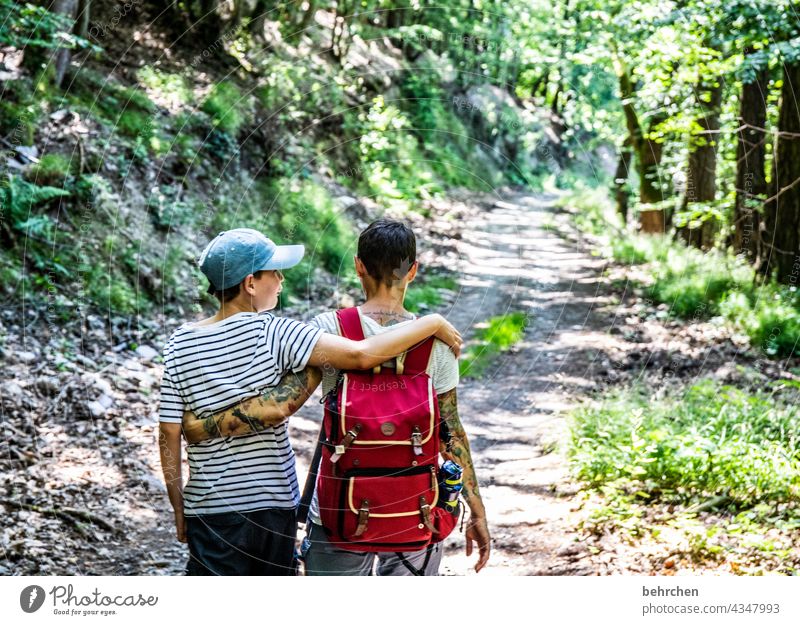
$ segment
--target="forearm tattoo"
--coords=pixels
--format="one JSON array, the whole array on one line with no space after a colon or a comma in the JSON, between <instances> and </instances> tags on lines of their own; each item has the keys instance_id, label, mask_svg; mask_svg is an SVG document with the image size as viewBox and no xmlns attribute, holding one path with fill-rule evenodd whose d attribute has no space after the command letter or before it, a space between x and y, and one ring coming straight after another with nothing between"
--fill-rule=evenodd
<instances>
[{"instance_id":1,"label":"forearm tattoo","mask_svg":"<svg viewBox=\"0 0 800 625\"><path fill-rule=\"evenodd\" d=\"M438 395L440 415L449 428L451 439L447 446L446 455L451 456L453 460L463 468L463 484L462 493L469 504L471 499L481 500L478 481L476 476L468 438L462 424L458 413L456 388Z\"/></svg>"},{"instance_id":2,"label":"forearm tattoo","mask_svg":"<svg viewBox=\"0 0 800 625\"><path fill-rule=\"evenodd\" d=\"M312 374L310 367L299 372L286 374L276 386L265 389L260 396L246 400L222 412L211 415L200 420L204 434L203 440L259 432L278 423L284 418L294 412L310 393L309 384L313 374L318 382L319 373Z\"/></svg>"}]
</instances>

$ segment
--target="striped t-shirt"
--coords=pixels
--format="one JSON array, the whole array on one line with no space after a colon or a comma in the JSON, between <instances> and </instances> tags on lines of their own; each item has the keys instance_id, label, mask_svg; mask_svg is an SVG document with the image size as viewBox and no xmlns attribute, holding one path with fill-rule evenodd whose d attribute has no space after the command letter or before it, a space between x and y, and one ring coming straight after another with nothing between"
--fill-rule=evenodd
<instances>
[{"instance_id":1,"label":"striped t-shirt","mask_svg":"<svg viewBox=\"0 0 800 625\"><path fill-rule=\"evenodd\" d=\"M172 334L164 350L165 367L162 380L159 418L160 422L181 423L183 411L189 409L202 418L255 396L264 388L276 385L284 374L304 368L322 331L299 321L277 317L270 313L239 313L216 323L202 326L184 324ZM229 512L243 512L274 508L294 508L300 500L293 453L285 423L244 436L212 439L188 445L189 479L184 489L185 515L191 516Z\"/></svg>"}]
</instances>

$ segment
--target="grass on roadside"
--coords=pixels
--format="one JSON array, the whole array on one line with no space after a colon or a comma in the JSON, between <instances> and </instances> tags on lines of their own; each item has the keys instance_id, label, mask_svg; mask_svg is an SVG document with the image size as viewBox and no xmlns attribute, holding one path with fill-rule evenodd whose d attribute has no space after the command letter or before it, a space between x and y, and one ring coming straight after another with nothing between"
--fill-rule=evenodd
<instances>
[{"instance_id":1,"label":"grass on roadside","mask_svg":"<svg viewBox=\"0 0 800 625\"><path fill-rule=\"evenodd\" d=\"M662 399L640 388L612 392L592 404L581 407L572 414L568 456L575 476L586 483L604 503L595 508L584 529L601 533L608 528L631 538L649 534L657 539L661 532L680 532L688 543L687 554L695 560L723 558L771 557L791 547L791 542L800 527L800 408L797 401L800 385L781 382L769 390L748 391L703 379L682 392ZM668 519L654 519L652 514L659 503L675 511ZM716 514L720 520L710 526L699 522L702 514ZM791 566L800 567L800 559Z\"/></svg>"},{"instance_id":2,"label":"grass on roadside","mask_svg":"<svg viewBox=\"0 0 800 625\"><path fill-rule=\"evenodd\" d=\"M485 328L481 328L476 334L475 344L465 351L459 362L460 376L465 377L480 377L486 370L495 355L508 350L508 349L523 339L528 320L527 316L521 312L515 312L491 318Z\"/></svg>"},{"instance_id":3,"label":"grass on roadside","mask_svg":"<svg viewBox=\"0 0 800 625\"><path fill-rule=\"evenodd\" d=\"M636 234L621 227L621 221L611 205L607 190L577 185L575 191L561 197L558 203L574 212L574 222L578 228L598 238L604 255L624 264L642 265L653 278L644 292L655 302L668 304L670 314L681 319L698 320L720 317L750 338L751 343L769 356L785 357L800 354L800 291L772 282L759 286L753 269L745 260L715 249L707 252L688 247L668 236Z\"/></svg>"}]
</instances>

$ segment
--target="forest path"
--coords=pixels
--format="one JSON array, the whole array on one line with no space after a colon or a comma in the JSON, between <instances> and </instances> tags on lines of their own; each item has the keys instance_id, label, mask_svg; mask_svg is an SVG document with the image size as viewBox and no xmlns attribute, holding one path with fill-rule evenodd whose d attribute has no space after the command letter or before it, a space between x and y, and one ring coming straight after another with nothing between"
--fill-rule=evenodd
<instances>
[{"instance_id":1,"label":"forest path","mask_svg":"<svg viewBox=\"0 0 800 625\"><path fill-rule=\"evenodd\" d=\"M459 408L470 439L493 540L492 558L481 575L583 575L600 573L578 533L578 486L570 481L565 453L567 426L564 412L597 387L596 378L609 361L600 355L622 339L607 332L613 324L613 306L603 271L606 264L550 229L554 196L528 193L507 193L499 195L470 194L443 201L439 217L450 214L450 225L437 235L436 218L430 232L421 233L423 258L455 270L460 288L440 310L469 338L480 324L495 316L519 311L529 318L524 339L511 350L494 358L481 378L464 378L459 387ZM174 523L166 498L152 492L163 490L152 422L131 437L137 456L149 469L146 482L153 488L123 538L109 541L100 552L85 559L84 571L109 574L181 574L186 563L186 547L174 540ZM302 487L321 416L317 394L292 419L292 443L297 453L298 475ZM449 538L441 572L447 575L470 574L478 555L464 556L464 536L457 531Z\"/></svg>"},{"instance_id":2,"label":"forest path","mask_svg":"<svg viewBox=\"0 0 800 625\"><path fill-rule=\"evenodd\" d=\"M565 442L567 427L564 411L584 397L590 386L588 366L601 343L607 342L607 322L594 309L606 303L598 278L605 263L582 252L549 229L552 197L516 193L498 201L469 225L459 244L462 291L447 316L464 332L492 317L519 311L527 315L528 323L524 339L513 351L497 357L481 379L465 379L459 389L459 409L469 433L495 548L486 572L545 575L593 573L574 560L575 520L573 494L577 489L568 482ZM460 534L450 545L443 572L465 574L471 565L463 554L463 539Z\"/></svg>"}]
</instances>

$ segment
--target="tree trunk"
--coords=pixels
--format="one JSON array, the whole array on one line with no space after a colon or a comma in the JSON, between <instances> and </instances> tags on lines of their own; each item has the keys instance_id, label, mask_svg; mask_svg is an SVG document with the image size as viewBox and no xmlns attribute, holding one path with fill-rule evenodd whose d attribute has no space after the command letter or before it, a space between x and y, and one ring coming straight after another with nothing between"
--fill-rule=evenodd
<instances>
[{"instance_id":1,"label":"tree trunk","mask_svg":"<svg viewBox=\"0 0 800 625\"><path fill-rule=\"evenodd\" d=\"M702 81L698 86L697 104L704 113L696 121L702 132L690 138L689 155L687 170L686 189L682 204L682 211L690 210L693 203L714 202L716 195L716 156L718 148L719 114L722 97L722 81L720 77L712 77L707 81ZM699 228L691 229L687 226L679 229L679 233L688 244L704 249L711 248L719 224L713 219L706 219Z\"/></svg>"},{"instance_id":2,"label":"tree trunk","mask_svg":"<svg viewBox=\"0 0 800 625\"><path fill-rule=\"evenodd\" d=\"M401 27L404 23L404 19L406 8L405 6L401 7L390 8L386 10L385 21L386 19L386 27L392 29Z\"/></svg>"},{"instance_id":3,"label":"tree trunk","mask_svg":"<svg viewBox=\"0 0 800 625\"><path fill-rule=\"evenodd\" d=\"M800 93L800 61L784 67L778 128L780 133L775 144L772 180L769 187L770 198L766 202L764 207L765 235L762 241L766 258L765 269L769 272L774 271L778 281L795 286L800 282Z\"/></svg>"},{"instance_id":4,"label":"tree trunk","mask_svg":"<svg viewBox=\"0 0 800 625\"><path fill-rule=\"evenodd\" d=\"M659 180L660 174L659 170L663 152L663 143L656 141L653 137L658 126L666 120L666 116L661 112L653 114L649 121L646 135L641 137L637 151L638 157L638 171L640 179L640 203L645 204L655 204L664 200L664 194Z\"/></svg>"},{"instance_id":5,"label":"tree trunk","mask_svg":"<svg viewBox=\"0 0 800 625\"><path fill-rule=\"evenodd\" d=\"M55 53L53 58L54 66L54 70L53 83L55 87L60 87L70 63L71 57L71 50L64 48L58 48ZM50 10L57 13L64 15L74 21L78 3L77 0L55 0Z\"/></svg>"},{"instance_id":6,"label":"tree trunk","mask_svg":"<svg viewBox=\"0 0 800 625\"><path fill-rule=\"evenodd\" d=\"M223 21L218 11L219 0L200 0L199 7L199 14L196 18L198 33L205 43L211 44L217 41L221 35L223 26Z\"/></svg>"},{"instance_id":7,"label":"tree trunk","mask_svg":"<svg viewBox=\"0 0 800 625\"><path fill-rule=\"evenodd\" d=\"M665 198L659 180L659 171L664 145L654 139L654 131L665 119L665 115L659 111L650 117L646 133L642 127L634 103L635 89L624 61L619 59L618 77L623 111L629 135L630 143L636 158L636 168L639 179L639 198L641 206L640 221L642 231L650 233L663 233L665 229L665 216L663 208L649 209L647 205L659 203Z\"/></svg>"},{"instance_id":8,"label":"tree trunk","mask_svg":"<svg viewBox=\"0 0 800 625\"><path fill-rule=\"evenodd\" d=\"M80 37L86 39L88 35L91 11L91 0L80 0L79 4L76 30L76 34Z\"/></svg>"},{"instance_id":9,"label":"tree trunk","mask_svg":"<svg viewBox=\"0 0 800 625\"><path fill-rule=\"evenodd\" d=\"M735 253L744 255L757 265L760 259L760 215L753 205L759 198L766 198L767 188L765 165L766 123L767 116L768 72L764 69L758 73L754 81L743 84L740 103L739 124L740 128L737 147L736 200L734 210L734 221L733 244Z\"/></svg>"},{"instance_id":10,"label":"tree trunk","mask_svg":"<svg viewBox=\"0 0 800 625\"><path fill-rule=\"evenodd\" d=\"M628 200L628 181L631 162L633 157L633 153L631 147L632 141L629 136L624 143L620 150L618 162L614 178L614 193L618 210L622 218L624 223L628 222L629 201Z\"/></svg>"},{"instance_id":11,"label":"tree trunk","mask_svg":"<svg viewBox=\"0 0 800 625\"><path fill-rule=\"evenodd\" d=\"M233 11L230 24L231 29L236 30L241 24L242 19L244 16L244 10L245 0L234 0L234 4Z\"/></svg>"}]
</instances>

